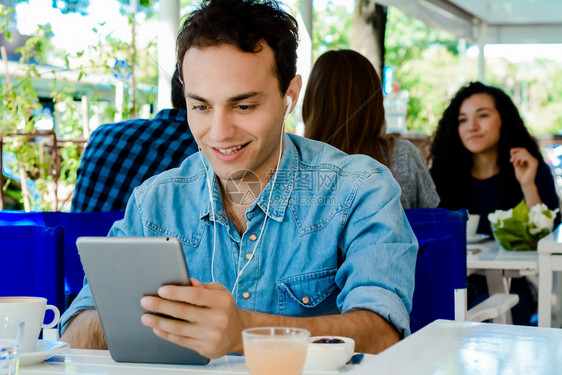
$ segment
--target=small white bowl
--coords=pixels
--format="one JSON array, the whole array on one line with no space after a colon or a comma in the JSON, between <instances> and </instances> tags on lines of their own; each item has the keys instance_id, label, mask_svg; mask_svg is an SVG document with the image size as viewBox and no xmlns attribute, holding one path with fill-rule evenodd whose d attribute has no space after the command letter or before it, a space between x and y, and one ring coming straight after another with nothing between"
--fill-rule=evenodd
<instances>
[{"instance_id":1,"label":"small white bowl","mask_svg":"<svg viewBox=\"0 0 562 375\"><path fill-rule=\"evenodd\" d=\"M355 347L355 341L351 338L336 336L316 336L314 337L310 337L308 347L306 360L304 368L307 370L316 370L334 371L344 366L350 360L353 355ZM338 339L344 341L343 343L315 343L313 342L322 339Z\"/></svg>"}]
</instances>

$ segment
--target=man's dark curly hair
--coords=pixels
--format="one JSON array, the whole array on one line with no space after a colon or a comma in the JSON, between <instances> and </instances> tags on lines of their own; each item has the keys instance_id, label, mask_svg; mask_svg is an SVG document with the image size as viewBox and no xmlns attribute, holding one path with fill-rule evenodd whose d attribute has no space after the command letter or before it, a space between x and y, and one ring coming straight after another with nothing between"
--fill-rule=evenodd
<instances>
[{"instance_id":1,"label":"man's dark curly hair","mask_svg":"<svg viewBox=\"0 0 562 375\"><path fill-rule=\"evenodd\" d=\"M244 52L257 53L261 51L260 41L265 41L273 49L275 61L274 72L278 78L280 91L284 95L292 79L296 74L296 69L298 38L298 27L296 19L281 9L278 1L270 0L203 0L199 8L191 13L181 26L176 43L178 68L183 78L183 60L186 52L192 47L201 48L226 44L235 46Z\"/></svg>"},{"instance_id":2,"label":"man's dark curly hair","mask_svg":"<svg viewBox=\"0 0 562 375\"><path fill-rule=\"evenodd\" d=\"M500 171L505 172L508 178L501 180L505 187L517 183L512 165L510 161L510 148L521 147L528 149L529 153L539 160L543 160L537 144L528 132L520 115L515 105L509 96L500 89L485 85L480 82L472 82L459 90L453 98L444 113L438 124L431 149L431 156L432 164L431 173L441 199L441 206L450 209L457 209L466 207L464 200L469 196L467 192L472 165L472 154L463 145L458 132L459 122L459 111L463 101L475 94L486 94L492 97L496 108L501 118L500 139L498 145L498 164Z\"/></svg>"},{"instance_id":3,"label":"man's dark curly hair","mask_svg":"<svg viewBox=\"0 0 562 375\"><path fill-rule=\"evenodd\" d=\"M184 94L183 85L179 77L179 73L177 67L173 74L171 84L171 94L172 104L173 108L186 110L186 103Z\"/></svg>"}]
</instances>

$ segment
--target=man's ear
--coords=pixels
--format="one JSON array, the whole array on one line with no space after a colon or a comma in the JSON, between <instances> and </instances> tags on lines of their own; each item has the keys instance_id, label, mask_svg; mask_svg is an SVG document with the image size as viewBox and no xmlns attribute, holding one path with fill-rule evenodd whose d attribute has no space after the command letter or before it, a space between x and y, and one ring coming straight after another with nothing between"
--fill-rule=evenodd
<instances>
[{"instance_id":1,"label":"man's ear","mask_svg":"<svg viewBox=\"0 0 562 375\"><path fill-rule=\"evenodd\" d=\"M302 79L301 75L295 75L291 81L290 80L289 86L286 92L286 96L291 98L292 99L292 103L289 110L289 114L292 111L296 104L298 100L299 96L302 86Z\"/></svg>"}]
</instances>

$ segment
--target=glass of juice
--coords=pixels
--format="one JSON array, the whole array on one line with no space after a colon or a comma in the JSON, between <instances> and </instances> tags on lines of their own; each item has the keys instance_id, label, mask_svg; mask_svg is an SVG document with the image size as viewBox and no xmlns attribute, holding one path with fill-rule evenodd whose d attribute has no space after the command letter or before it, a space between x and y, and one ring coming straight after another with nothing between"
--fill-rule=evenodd
<instances>
[{"instance_id":1,"label":"glass of juice","mask_svg":"<svg viewBox=\"0 0 562 375\"><path fill-rule=\"evenodd\" d=\"M310 332L304 329L285 327L261 327L247 329L242 332L245 360L247 367L252 375L297 375L301 374L305 362Z\"/></svg>"}]
</instances>

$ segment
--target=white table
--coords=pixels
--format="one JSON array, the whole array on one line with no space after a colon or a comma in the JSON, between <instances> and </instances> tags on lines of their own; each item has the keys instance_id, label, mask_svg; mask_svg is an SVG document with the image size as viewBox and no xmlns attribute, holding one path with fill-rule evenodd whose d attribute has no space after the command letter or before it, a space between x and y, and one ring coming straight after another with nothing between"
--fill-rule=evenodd
<instances>
[{"instance_id":1,"label":"white table","mask_svg":"<svg viewBox=\"0 0 562 375\"><path fill-rule=\"evenodd\" d=\"M33 375L76 374L136 375L159 375L182 374L198 375L219 374L249 374L243 356L226 356L217 360L213 360L209 364L202 366L174 365L127 363L121 363L113 361L108 351L102 350L71 349L65 352L55 355L41 364L33 366L20 367L19 375ZM376 355L365 355L363 361L358 365L348 365L339 372L348 374L373 374L373 368L371 364ZM309 372L305 371L302 375L327 374L327 372ZM336 375L338 372L328 372Z\"/></svg>"},{"instance_id":2,"label":"white table","mask_svg":"<svg viewBox=\"0 0 562 375\"><path fill-rule=\"evenodd\" d=\"M457 322L438 320L375 357L370 366L373 374L502 374L562 374L562 329L543 328L484 323Z\"/></svg>"},{"instance_id":3,"label":"white table","mask_svg":"<svg viewBox=\"0 0 562 375\"><path fill-rule=\"evenodd\" d=\"M467 271L469 275L479 271L485 273L489 292L490 295L498 293L509 293L511 277L519 277L524 276L535 275L539 272L538 255L537 251L523 252L506 251L500 248L496 241L490 240L484 242L476 244L469 244L467 247ZM494 319L494 323L512 323L511 314Z\"/></svg>"},{"instance_id":4,"label":"white table","mask_svg":"<svg viewBox=\"0 0 562 375\"><path fill-rule=\"evenodd\" d=\"M495 241L488 241L478 244L468 244L467 268L469 274L482 270L486 273L490 293L504 293L508 291L506 279L514 277L538 275L538 327L552 327L552 297L554 272L562 271L562 236L561 225L554 232L539 241L537 252L513 252L501 251ZM481 251L471 255L476 249ZM561 322L557 321L554 325L558 326ZM562 289L558 286L558 292Z\"/></svg>"},{"instance_id":5,"label":"white table","mask_svg":"<svg viewBox=\"0 0 562 375\"><path fill-rule=\"evenodd\" d=\"M562 271L562 240L561 225L555 231L539 241L538 246L539 268L539 284L538 307L538 322L539 326L551 327L551 307L552 305L551 298L553 283L553 272Z\"/></svg>"},{"instance_id":6,"label":"white table","mask_svg":"<svg viewBox=\"0 0 562 375\"><path fill-rule=\"evenodd\" d=\"M378 355L366 355L362 363L339 372L357 375L388 374L525 374L562 374L562 330L558 329L438 320L429 325ZM208 374L248 374L241 356L226 356L205 366L192 366L116 363L110 357L107 351L73 349L55 356L40 365L20 368L20 375L85 374L106 374L110 375L187 374L203 375ZM304 371L305 375L315 373Z\"/></svg>"},{"instance_id":7,"label":"white table","mask_svg":"<svg viewBox=\"0 0 562 375\"><path fill-rule=\"evenodd\" d=\"M538 254L536 251L526 252L521 252L500 250L496 240L488 240L481 243L467 245L468 252L467 259L467 267L469 274L477 270L491 270L502 271L503 276L510 277L516 277L537 274L539 269L538 264Z\"/></svg>"}]
</instances>

